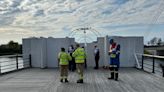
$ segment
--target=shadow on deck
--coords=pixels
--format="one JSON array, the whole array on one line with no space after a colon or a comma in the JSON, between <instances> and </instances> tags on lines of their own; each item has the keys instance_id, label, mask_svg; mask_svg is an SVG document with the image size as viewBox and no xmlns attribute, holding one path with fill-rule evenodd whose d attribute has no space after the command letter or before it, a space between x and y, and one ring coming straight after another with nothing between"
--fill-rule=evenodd
<instances>
[{"instance_id":1,"label":"shadow on deck","mask_svg":"<svg viewBox=\"0 0 164 92\"><path fill-rule=\"evenodd\" d=\"M122 68L120 71L119 81L109 80L107 78L110 72L106 70L98 70L88 69L85 71L84 84L77 84L76 81L78 77L78 75L74 72L70 72L69 76L69 80L70 82L66 84L64 82L63 84L59 82L59 73L58 69L35 69L31 68L33 69L28 69L17 72L12 73L5 75L0 76L0 92L164 92L164 79L151 74L146 73L141 71L134 68Z\"/></svg>"}]
</instances>

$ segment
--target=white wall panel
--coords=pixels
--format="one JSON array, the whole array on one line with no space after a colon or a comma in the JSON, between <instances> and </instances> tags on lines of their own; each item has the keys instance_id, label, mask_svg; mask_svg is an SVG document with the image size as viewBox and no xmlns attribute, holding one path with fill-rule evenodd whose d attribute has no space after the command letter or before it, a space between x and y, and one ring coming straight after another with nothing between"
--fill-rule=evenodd
<instances>
[{"instance_id":1,"label":"white wall panel","mask_svg":"<svg viewBox=\"0 0 164 92\"><path fill-rule=\"evenodd\" d=\"M58 60L57 62L58 53L61 51L61 47L63 47L67 50L65 51L68 51L68 47L72 44L76 44L74 43L74 39L70 38L69 39L67 38L48 38L47 41L47 67L58 67Z\"/></svg>"},{"instance_id":2,"label":"white wall panel","mask_svg":"<svg viewBox=\"0 0 164 92\"><path fill-rule=\"evenodd\" d=\"M91 67L95 66L94 53L94 46L97 45L100 51L100 60L99 62L100 66L107 65L110 59L108 58L110 58L108 54L109 44L109 39L114 39L115 41L116 42L121 45L121 49L120 60L121 67L134 67L136 63L135 62L134 53L143 53L143 46L144 48L143 41L143 37L122 37L114 36L112 37L104 37L98 38L97 43L88 43L87 46L87 64L90 68ZM32 56L32 66L34 67L38 67L43 68L47 67L51 68L58 67L58 63L57 58L58 54L60 51L61 47L64 47L68 52L68 48L72 43L75 47L75 43L73 38L30 38L28 39L23 39L23 53L24 55L31 54Z\"/></svg>"}]
</instances>

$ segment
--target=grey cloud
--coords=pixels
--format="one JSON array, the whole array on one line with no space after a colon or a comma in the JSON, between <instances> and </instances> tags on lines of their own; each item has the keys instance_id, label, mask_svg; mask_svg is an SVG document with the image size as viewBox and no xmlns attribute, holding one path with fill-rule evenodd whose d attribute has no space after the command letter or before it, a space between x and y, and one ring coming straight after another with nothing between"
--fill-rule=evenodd
<instances>
[{"instance_id":1,"label":"grey cloud","mask_svg":"<svg viewBox=\"0 0 164 92\"><path fill-rule=\"evenodd\" d=\"M8 2L4 0L2 1L1 1L3 5L2 4L0 13L6 15L17 13L21 11L19 8L21 1L24 1L22 0L16 0L8 1Z\"/></svg>"},{"instance_id":2,"label":"grey cloud","mask_svg":"<svg viewBox=\"0 0 164 92\"><path fill-rule=\"evenodd\" d=\"M59 4L62 3L63 3L68 0L56 0L55 2Z\"/></svg>"},{"instance_id":3,"label":"grey cloud","mask_svg":"<svg viewBox=\"0 0 164 92\"><path fill-rule=\"evenodd\" d=\"M13 0L12 5L11 3L11 7L16 7L20 6L20 5L23 0Z\"/></svg>"},{"instance_id":4,"label":"grey cloud","mask_svg":"<svg viewBox=\"0 0 164 92\"><path fill-rule=\"evenodd\" d=\"M70 14L76 11L76 9L74 10L75 9L69 10L65 10L55 11L55 9L47 12L49 13L47 14Z\"/></svg>"},{"instance_id":5,"label":"grey cloud","mask_svg":"<svg viewBox=\"0 0 164 92\"><path fill-rule=\"evenodd\" d=\"M12 22L13 22L15 18L11 16L1 16L0 21L0 26L4 26L12 24Z\"/></svg>"},{"instance_id":6,"label":"grey cloud","mask_svg":"<svg viewBox=\"0 0 164 92\"><path fill-rule=\"evenodd\" d=\"M146 3L141 7L145 8L149 8L159 3L160 2L156 2L156 0L151 0L143 2Z\"/></svg>"},{"instance_id":7,"label":"grey cloud","mask_svg":"<svg viewBox=\"0 0 164 92\"><path fill-rule=\"evenodd\" d=\"M106 15L110 15L118 9L119 9L119 7L113 6L109 6L101 10L102 12L102 14Z\"/></svg>"},{"instance_id":8,"label":"grey cloud","mask_svg":"<svg viewBox=\"0 0 164 92\"><path fill-rule=\"evenodd\" d=\"M65 31L71 31L71 28L67 25L63 27L62 30Z\"/></svg>"},{"instance_id":9,"label":"grey cloud","mask_svg":"<svg viewBox=\"0 0 164 92\"><path fill-rule=\"evenodd\" d=\"M112 0L114 1L113 4L120 4L118 5L123 4L124 4L128 2L129 1L131 0Z\"/></svg>"},{"instance_id":10,"label":"grey cloud","mask_svg":"<svg viewBox=\"0 0 164 92\"><path fill-rule=\"evenodd\" d=\"M81 2L85 0L83 0L76 0L74 1Z\"/></svg>"},{"instance_id":11,"label":"grey cloud","mask_svg":"<svg viewBox=\"0 0 164 92\"><path fill-rule=\"evenodd\" d=\"M38 10L34 13L34 17L41 16L45 15L44 14L44 10Z\"/></svg>"}]
</instances>

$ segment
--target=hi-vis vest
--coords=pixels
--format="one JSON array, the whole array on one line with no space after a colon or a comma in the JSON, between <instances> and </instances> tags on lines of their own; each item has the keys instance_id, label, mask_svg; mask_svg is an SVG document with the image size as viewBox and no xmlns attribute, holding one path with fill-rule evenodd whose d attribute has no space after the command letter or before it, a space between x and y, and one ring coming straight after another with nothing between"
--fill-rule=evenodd
<instances>
[{"instance_id":1,"label":"hi-vis vest","mask_svg":"<svg viewBox=\"0 0 164 92\"><path fill-rule=\"evenodd\" d=\"M85 62L86 54L84 49L79 47L80 48L78 48L73 52L72 56L75 57L75 62L78 63L84 63Z\"/></svg>"},{"instance_id":2,"label":"hi-vis vest","mask_svg":"<svg viewBox=\"0 0 164 92\"><path fill-rule=\"evenodd\" d=\"M59 64L62 65L68 65L70 60L72 59L70 55L65 52L60 52L58 56L59 60L60 60Z\"/></svg>"},{"instance_id":3,"label":"hi-vis vest","mask_svg":"<svg viewBox=\"0 0 164 92\"><path fill-rule=\"evenodd\" d=\"M111 53L110 57L112 58L116 58L116 54L115 53Z\"/></svg>"}]
</instances>

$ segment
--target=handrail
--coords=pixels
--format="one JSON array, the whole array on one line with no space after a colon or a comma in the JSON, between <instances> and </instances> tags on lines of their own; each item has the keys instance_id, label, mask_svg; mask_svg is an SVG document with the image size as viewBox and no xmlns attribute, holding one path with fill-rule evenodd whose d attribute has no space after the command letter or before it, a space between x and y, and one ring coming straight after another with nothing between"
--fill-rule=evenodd
<instances>
[{"instance_id":1,"label":"handrail","mask_svg":"<svg viewBox=\"0 0 164 92\"><path fill-rule=\"evenodd\" d=\"M158 61L158 63L157 63L156 59L164 59L164 56L152 55L146 54L134 53L134 55L136 55L142 56L142 60L141 65L143 67L139 68L145 71L145 69L143 68L152 69L152 73L154 73L158 70L155 69L157 68L161 69L163 74L163 78L164 76L164 68L161 67L161 68L158 67L160 66L156 66L156 64L160 64L159 62L161 62L162 65L163 63L164 65L163 61L159 60L161 61ZM144 63L147 62L143 59L146 59L143 57L146 57L150 59L151 57L152 61L150 60L151 63L147 64L149 63ZM151 66L152 67L147 67L147 66ZM138 58L136 61L137 63ZM136 57L138 56L134 56ZM145 65L146 65L146 66L145 67ZM137 68L138 68L138 67L137 66Z\"/></svg>"},{"instance_id":2,"label":"handrail","mask_svg":"<svg viewBox=\"0 0 164 92\"><path fill-rule=\"evenodd\" d=\"M0 74L8 73L9 72L16 71L21 69L25 69L26 68L31 67L31 55L26 55L28 56L25 55L17 54L15 55L8 55L0 56L0 60L2 57L2 59L5 58L9 58L9 59L6 60L4 59L4 61L0 61ZM9 68L15 68L11 70L10 70L11 69ZM11 56L13 58L11 59L10 59ZM8 70L6 69L10 69ZM7 62L9 63L6 63Z\"/></svg>"},{"instance_id":3,"label":"handrail","mask_svg":"<svg viewBox=\"0 0 164 92\"><path fill-rule=\"evenodd\" d=\"M154 58L153 57L155 58L164 59L164 56L153 55L147 54L142 54L136 53L136 55L145 56Z\"/></svg>"},{"instance_id":4,"label":"handrail","mask_svg":"<svg viewBox=\"0 0 164 92\"><path fill-rule=\"evenodd\" d=\"M13 57L17 56L18 56L18 57L23 55L21 54L15 54L13 55L4 55L0 56L0 58L2 58Z\"/></svg>"},{"instance_id":5,"label":"handrail","mask_svg":"<svg viewBox=\"0 0 164 92\"><path fill-rule=\"evenodd\" d=\"M12 62L15 62L15 60L9 60L11 61L7 60L9 61L0 61L0 63Z\"/></svg>"}]
</instances>

